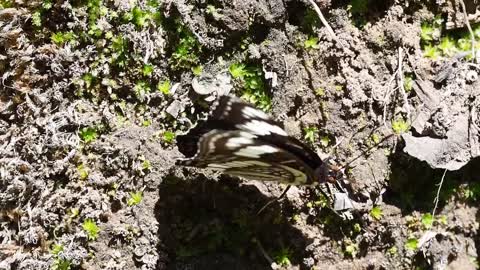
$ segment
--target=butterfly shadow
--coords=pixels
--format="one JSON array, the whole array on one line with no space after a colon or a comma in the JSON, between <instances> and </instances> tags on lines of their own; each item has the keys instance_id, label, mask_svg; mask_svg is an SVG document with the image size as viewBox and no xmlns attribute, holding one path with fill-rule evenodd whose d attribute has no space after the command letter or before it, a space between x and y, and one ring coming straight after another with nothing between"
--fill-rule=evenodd
<instances>
[{"instance_id":1,"label":"butterfly shadow","mask_svg":"<svg viewBox=\"0 0 480 270\"><path fill-rule=\"evenodd\" d=\"M158 269L271 269L270 265L273 260L277 262L288 259L292 265L301 265L303 258L312 256L306 252L307 247L313 240L304 236L301 231L293 226L287 215L283 213L278 203L274 203L258 216L257 211L267 202L272 199L263 194L253 185L243 184L235 178L222 177L217 182L200 174L186 180L172 174L165 177L159 187L159 198L155 207L155 214L159 224L158 234L159 240L159 254L168 254L168 258L159 262ZM290 206L287 200L281 204L284 209Z\"/></svg>"}]
</instances>

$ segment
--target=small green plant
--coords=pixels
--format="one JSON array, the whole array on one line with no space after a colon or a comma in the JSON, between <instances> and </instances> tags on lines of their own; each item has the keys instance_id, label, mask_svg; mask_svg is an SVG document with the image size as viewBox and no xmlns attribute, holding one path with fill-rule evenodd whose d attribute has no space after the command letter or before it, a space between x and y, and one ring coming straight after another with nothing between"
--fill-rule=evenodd
<instances>
[{"instance_id":1,"label":"small green plant","mask_svg":"<svg viewBox=\"0 0 480 270\"><path fill-rule=\"evenodd\" d=\"M254 66L247 66L243 64L239 63L233 63L229 68L230 73L234 79L239 80L243 85L242 98L247 101L254 104L262 110L267 111L271 109L271 99L267 92L265 84L263 80L263 74L262 70L258 67Z\"/></svg>"},{"instance_id":2,"label":"small green plant","mask_svg":"<svg viewBox=\"0 0 480 270\"><path fill-rule=\"evenodd\" d=\"M195 36L184 26L180 24L177 24L177 31L179 38L177 46L176 46L171 58L171 65L173 69L183 69L190 68L198 64L199 58L198 54L200 53L201 47Z\"/></svg>"},{"instance_id":3,"label":"small green plant","mask_svg":"<svg viewBox=\"0 0 480 270\"><path fill-rule=\"evenodd\" d=\"M307 49L318 49L319 47L319 43L318 45L319 39L316 37L309 37L308 39L304 41L304 47Z\"/></svg>"},{"instance_id":4,"label":"small green plant","mask_svg":"<svg viewBox=\"0 0 480 270\"><path fill-rule=\"evenodd\" d=\"M403 83L404 88L407 93L411 91L413 89L413 85L414 81L412 75L408 74L404 76L404 85Z\"/></svg>"},{"instance_id":5,"label":"small green plant","mask_svg":"<svg viewBox=\"0 0 480 270\"><path fill-rule=\"evenodd\" d=\"M86 180L88 178L89 172L88 168L82 163L77 166L77 172L80 180Z\"/></svg>"},{"instance_id":6,"label":"small green plant","mask_svg":"<svg viewBox=\"0 0 480 270\"><path fill-rule=\"evenodd\" d=\"M372 208L370 212L370 216L375 219L377 220L381 220L382 216L383 218L383 213L382 209L378 206L376 206Z\"/></svg>"},{"instance_id":7,"label":"small green plant","mask_svg":"<svg viewBox=\"0 0 480 270\"><path fill-rule=\"evenodd\" d=\"M175 138L175 133L170 131L165 131L163 134L162 138L164 142L169 143L167 144L172 144Z\"/></svg>"},{"instance_id":8,"label":"small green plant","mask_svg":"<svg viewBox=\"0 0 480 270\"><path fill-rule=\"evenodd\" d=\"M150 92L150 86L147 82L143 81L138 81L135 85L134 87L134 91L136 96L138 100L142 102L146 99L146 95Z\"/></svg>"},{"instance_id":9,"label":"small green plant","mask_svg":"<svg viewBox=\"0 0 480 270\"><path fill-rule=\"evenodd\" d=\"M388 249L388 253L391 255L396 255L398 252L398 248L396 246L392 246L392 247Z\"/></svg>"},{"instance_id":10,"label":"small green plant","mask_svg":"<svg viewBox=\"0 0 480 270\"><path fill-rule=\"evenodd\" d=\"M157 86L158 91L159 91L165 95L169 95L170 93L171 85L170 80L167 79L167 80L158 83Z\"/></svg>"},{"instance_id":11,"label":"small green plant","mask_svg":"<svg viewBox=\"0 0 480 270\"><path fill-rule=\"evenodd\" d=\"M408 250L414 251L417 250L418 246L418 239L413 237L409 238L405 244L405 248Z\"/></svg>"},{"instance_id":12,"label":"small green plant","mask_svg":"<svg viewBox=\"0 0 480 270\"><path fill-rule=\"evenodd\" d=\"M130 197L127 201L127 205L131 207L132 206L139 205L143 198L143 193L142 191L138 191L136 192L130 192Z\"/></svg>"},{"instance_id":13,"label":"small green plant","mask_svg":"<svg viewBox=\"0 0 480 270\"><path fill-rule=\"evenodd\" d=\"M440 51L439 51L437 46L427 45L423 48L423 55L428 58L435 59L436 59L441 56L441 55Z\"/></svg>"},{"instance_id":14,"label":"small green plant","mask_svg":"<svg viewBox=\"0 0 480 270\"><path fill-rule=\"evenodd\" d=\"M460 186L459 192L462 198L469 201L476 201L480 200L480 183L469 183L465 185Z\"/></svg>"},{"instance_id":15,"label":"small green plant","mask_svg":"<svg viewBox=\"0 0 480 270\"><path fill-rule=\"evenodd\" d=\"M450 57L454 55L458 50L457 50L455 42L452 38L447 36L442 38L438 47L444 56L446 56Z\"/></svg>"},{"instance_id":16,"label":"small green plant","mask_svg":"<svg viewBox=\"0 0 480 270\"><path fill-rule=\"evenodd\" d=\"M153 73L154 69L153 65L147 64L145 64L142 68L142 72L143 76L150 77Z\"/></svg>"},{"instance_id":17,"label":"small green plant","mask_svg":"<svg viewBox=\"0 0 480 270\"><path fill-rule=\"evenodd\" d=\"M320 97L324 97L325 96L325 92L324 88L320 88L322 87L318 88L315 90L315 94Z\"/></svg>"},{"instance_id":18,"label":"small green plant","mask_svg":"<svg viewBox=\"0 0 480 270\"><path fill-rule=\"evenodd\" d=\"M95 222L91 219L85 219L82 225L83 230L86 232L88 240L92 240L92 241L96 240L100 231L100 229Z\"/></svg>"},{"instance_id":19,"label":"small green plant","mask_svg":"<svg viewBox=\"0 0 480 270\"><path fill-rule=\"evenodd\" d=\"M344 252L346 256L348 256L352 258L355 258L358 252L359 246L358 248L358 244L356 244L348 240L345 244L345 248Z\"/></svg>"},{"instance_id":20,"label":"small green plant","mask_svg":"<svg viewBox=\"0 0 480 270\"><path fill-rule=\"evenodd\" d=\"M429 229L431 229L433 225L434 219L432 215L433 214L427 213L425 214L423 214L421 220L422 223L424 228L428 230Z\"/></svg>"},{"instance_id":21,"label":"small green plant","mask_svg":"<svg viewBox=\"0 0 480 270\"><path fill-rule=\"evenodd\" d=\"M82 141L86 143L89 143L93 141L98 138L98 133L97 128L93 127L85 127L81 129L79 133L79 136Z\"/></svg>"},{"instance_id":22,"label":"small green plant","mask_svg":"<svg viewBox=\"0 0 480 270\"><path fill-rule=\"evenodd\" d=\"M192 71L195 76L200 76L202 74L203 70L203 66L202 65L198 65L194 67L192 67Z\"/></svg>"},{"instance_id":23,"label":"small green plant","mask_svg":"<svg viewBox=\"0 0 480 270\"><path fill-rule=\"evenodd\" d=\"M318 128L316 127L305 127L304 130L305 133L304 138L306 140L312 144L314 144L316 140L317 140L319 135L318 134Z\"/></svg>"},{"instance_id":24,"label":"small green plant","mask_svg":"<svg viewBox=\"0 0 480 270\"><path fill-rule=\"evenodd\" d=\"M291 250L287 248L283 248L274 255L274 260L278 265L282 266L287 267L291 265L290 257L292 256L292 252Z\"/></svg>"},{"instance_id":25,"label":"small green plant","mask_svg":"<svg viewBox=\"0 0 480 270\"><path fill-rule=\"evenodd\" d=\"M410 129L410 125L402 118L400 118L393 121L392 122L392 128L395 134L402 134L406 132Z\"/></svg>"},{"instance_id":26,"label":"small green plant","mask_svg":"<svg viewBox=\"0 0 480 270\"><path fill-rule=\"evenodd\" d=\"M73 41L78 37L71 31L69 32L58 32L51 35L51 39L55 44L60 46L67 42Z\"/></svg>"},{"instance_id":27,"label":"small green plant","mask_svg":"<svg viewBox=\"0 0 480 270\"><path fill-rule=\"evenodd\" d=\"M331 141L330 137L326 136L323 136L320 138L320 142L321 146L325 148L329 146L331 142Z\"/></svg>"},{"instance_id":28,"label":"small green plant","mask_svg":"<svg viewBox=\"0 0 480 270\"><path fill-rule=\"evenodd\" d=\"M64 246L60 244L53 244L51 251L50 251L54 258L50 269L53 270L70 270L71 268L71 261L63 258L60 254L64 251Z\"/></svg>"},{"instance_id":29,"label":"small green plant","mask_svg":"<svg viewBox=\"0 0 480 270\"><path fill-rule=\"evenodd\" d=\"M151 163L148 159L144 159L142 163L142 169L145 170L151 170L152 166L151 167Z\"/></svg>"},{"instance_id":30,"label":"small green plant","mask_svg":"<svg viewBox=\"0 0 480 270\"><path fill-rule=\"evenodd\" d=\"M234 79L240 79L244 77L247 73L246 69L246 65L241 63L234 63L230 65L229 70L230 73Z\"/></svg>"}]
</instances>

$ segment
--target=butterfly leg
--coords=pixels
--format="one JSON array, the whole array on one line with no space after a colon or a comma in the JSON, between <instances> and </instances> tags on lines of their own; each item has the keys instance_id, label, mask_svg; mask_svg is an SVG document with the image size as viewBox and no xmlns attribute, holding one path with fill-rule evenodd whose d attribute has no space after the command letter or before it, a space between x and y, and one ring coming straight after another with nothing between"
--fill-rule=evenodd
<instances>
[{"instance_id":1,"label":"butterfly leg","mask_svg":"<svg viewBox=\"0 0 480 270\"><path fill-rule=\"evenodd\" d=\"M268 202L258 211L256 215L258 215L262 212L270 205L273 203L278 201L282 199L286 194L291 187L291 185L288 185L285 189L281 195L274 199Z\"/></svg>"}]
</instances>

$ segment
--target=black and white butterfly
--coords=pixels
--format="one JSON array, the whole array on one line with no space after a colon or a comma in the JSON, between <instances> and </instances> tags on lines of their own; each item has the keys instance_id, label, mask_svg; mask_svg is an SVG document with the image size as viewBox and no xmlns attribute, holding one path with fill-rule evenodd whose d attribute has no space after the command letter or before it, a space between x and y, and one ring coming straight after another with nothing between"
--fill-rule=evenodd
<instances>
[{"instance_id":1,"label":"black and white butterfly","mask_svg":"<svg viewBox=\"0 0 480 270\"><path fill-rule=\"evenodd\" d=\"M329 166L318 155L302 142L288 135L281 126L264 112L242 101L241 99L229 96L220 96L213 106L209 117L186 134L177 137L179 149L187 158L177 160L177 164L180 165L214 169L230 175L242 177L248 179L266 181L275 181L291 185L314 185L326 182L331 173Z\"/></svg>"}]
</instances>

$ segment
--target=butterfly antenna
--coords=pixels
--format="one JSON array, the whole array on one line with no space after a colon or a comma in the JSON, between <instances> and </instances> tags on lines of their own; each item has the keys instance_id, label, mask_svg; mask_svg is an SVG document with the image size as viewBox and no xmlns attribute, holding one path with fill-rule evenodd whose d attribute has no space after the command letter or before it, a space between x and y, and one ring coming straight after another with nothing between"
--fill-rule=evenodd
<instances>
[{"instance_id":1,"label":"butterfly antenna","mask_svg":"<svg viewBox=\"0 0 480 270\"><path fill-rule=\"evenodd\" d=\"M282 199L286 194L291 187L291 185L288 185L285 189L281 195L265 204L256 214L257 216L264 211L267 207L273 203L278 201Z\"/></svg>"},{"instance_id":2,"label":"butterfly antenna","mask_svg":"<svg viewBox=\"0 0 480 270\"><path fill-rule=\"evenodd\" d=\"M342 166L338 169L342 170L348 167L354 162L367 153L371 150L377 147L390 138L395 135L395 133L391 133L383 138L377 143L363 151L362 152L362 153L353 158L349 161L345 163L346 164Z\"/></svg>"}]
</instances>

